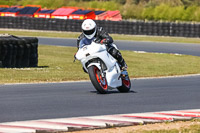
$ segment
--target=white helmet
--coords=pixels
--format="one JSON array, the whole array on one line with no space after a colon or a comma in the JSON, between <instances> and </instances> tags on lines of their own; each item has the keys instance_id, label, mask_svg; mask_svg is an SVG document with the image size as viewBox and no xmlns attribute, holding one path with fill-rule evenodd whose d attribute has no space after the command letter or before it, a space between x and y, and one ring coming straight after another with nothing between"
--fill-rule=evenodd
<instances>
[{"instance_id":1,"label":"white helmet","mask_svg":"<svg viewBox=\"0 0 200 133\"><path fill-rule=\"evenodd\" d=\"M95 36L96 32L96 23L91 19L85 19L87 20L83 20L85 21L83 22L81 27L82 27L83 34L84 34L86 38L91 39Z\"/></svg>"}]
</instances>

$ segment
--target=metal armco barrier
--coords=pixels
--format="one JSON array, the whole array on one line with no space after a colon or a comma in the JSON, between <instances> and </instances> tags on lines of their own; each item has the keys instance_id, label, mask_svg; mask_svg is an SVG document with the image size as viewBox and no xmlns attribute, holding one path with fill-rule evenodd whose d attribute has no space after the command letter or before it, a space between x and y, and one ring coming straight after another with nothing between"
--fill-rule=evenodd
<instances>
[{"instance_id":1,"label":"metal armco barrier","mask_svg":"<svg viewBox=\"0 0 200 133\"><path fill-rule=\"evenodd\" d=\"M37 38L27 37L18 37L10 35L2 35L4 36L0 36L0 67L13 68L18 68L33 67L37 67L38 63L38 40Z\"/></svg>"},{"instance_id":2,"label":"metal armco barrier","mask_svg":"<svg viewBox=\"0 0 200 133\"><path fill-rule=\"evenodd\" d=\"M191 37L200 37L200 24L183 23L157 22L132 21L99 21L101 20L95 22L98 24L96 25L104 27L108 33L122 34L139 35L144 35L163 36L170 36ZM82 20L73 20L67 19L69 20L57 19L36 18L22 17L0 17L0 28L7 28L22 29L43 30L63 31L80 32L81 30L81 26Z\"/></svg>"}]
</instances>

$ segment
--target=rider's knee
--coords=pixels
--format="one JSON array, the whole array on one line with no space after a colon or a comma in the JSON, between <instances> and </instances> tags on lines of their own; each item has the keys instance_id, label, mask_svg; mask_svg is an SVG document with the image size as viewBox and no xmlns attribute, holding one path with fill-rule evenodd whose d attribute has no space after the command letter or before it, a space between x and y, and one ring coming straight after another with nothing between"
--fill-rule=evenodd
<instances>
[{"instance_id":1,"label":"rider's knee","mask_svg":"<svg viewBox=\"0 0 200 133\"><path fill-rule=\"evenodd\" d=\"M108 48L108 52L114 57L116 58L117 56L118 50L113 47L109 47L111 48Z\"/></svg>"}]
</instances>

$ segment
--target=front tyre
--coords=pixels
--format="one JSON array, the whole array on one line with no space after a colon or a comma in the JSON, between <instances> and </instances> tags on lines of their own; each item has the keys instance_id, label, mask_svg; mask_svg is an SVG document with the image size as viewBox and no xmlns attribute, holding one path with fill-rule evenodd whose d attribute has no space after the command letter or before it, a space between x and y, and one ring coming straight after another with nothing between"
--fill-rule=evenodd
<instances>
[{"instance_id":1,"label":"front tyre","mask_svg":"<svg viewBox=\"0 0 200 133\"><path fill-rule=\"evenodd\" d=\"M106 94L108 92L108 88L107 81L105 77L106 76L102 77L102 74L98 67L94 66L90 66L88 69L89 76L92 83L95 88L98 92L102 94Z\"/></svg>"},{"instance_id":2,"label":"front tyre","mask_svg":"<svg viewBox=\"0 0 200 133\"><path fill-rule=\"evenodd\" d=\"M125 93L125 92L129 92L131 87L131 82L128 76L124 77L122 77L122 86L121 86L117 88L118 90L119 91Z\"/></svg>"}]
</instances>

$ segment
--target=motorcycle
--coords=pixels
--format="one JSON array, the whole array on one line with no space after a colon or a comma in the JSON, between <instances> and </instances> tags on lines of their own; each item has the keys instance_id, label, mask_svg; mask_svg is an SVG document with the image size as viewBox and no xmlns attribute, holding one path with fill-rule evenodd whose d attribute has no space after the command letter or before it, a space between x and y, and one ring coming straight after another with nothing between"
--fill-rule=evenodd
<instances>
[{"instance_id":1,"label":"motorcycle","mask_svg":"<svg viewBox=\"0 0 200 133\"><path fill-rule=\"evenodd\" d=\"M107 46L97 43L96 43L94 38L92 39L83 38L80 42L79 45L79 49L75 55L75 59L79 60L82 64L83 68L84 71L89 74L90 79L93 85L98 92L102 94L106 94L107 93L109 89L117 88L119 92L129 92L129 91L131 87L131 82L129 78L128 73L127 71L122 71L120 70L120 66L115 58L114 58L107 52L106 47ZM116 48L117 48L115 44L111 44Z\"/></svg>"}]
</instances>

